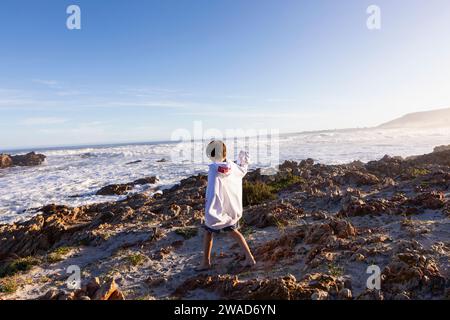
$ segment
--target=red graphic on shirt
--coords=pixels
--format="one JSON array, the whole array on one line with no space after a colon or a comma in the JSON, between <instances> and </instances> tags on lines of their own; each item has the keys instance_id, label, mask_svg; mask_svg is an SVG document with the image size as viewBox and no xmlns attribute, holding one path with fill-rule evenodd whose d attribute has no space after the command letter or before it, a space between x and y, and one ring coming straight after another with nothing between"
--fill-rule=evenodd
<instances>
[{"instance_id":1,"label":"red graphic on shirt","mask_svg":"<svg viewBox=\"0 0 450 320\"><path fill-rule=\"evenodd\" d=\"M218 168L218 172L225 174L229 172L230 170L230 168L226 167L219 166Z\"/></svg>"}]
</instances>

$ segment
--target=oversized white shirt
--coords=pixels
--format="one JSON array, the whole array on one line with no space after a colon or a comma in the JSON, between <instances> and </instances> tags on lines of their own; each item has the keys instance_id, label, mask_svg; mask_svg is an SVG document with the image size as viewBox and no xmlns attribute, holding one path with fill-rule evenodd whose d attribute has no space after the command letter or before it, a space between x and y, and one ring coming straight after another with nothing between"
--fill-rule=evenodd
<instances>
[{"instance_id":1,"label":"oversized white shirt","mask_svg":"<svg viewBox=\"0 0 450 320\"><path fill-rule=\"evenodd\" d=\"M210 229L219 230L236 224L241 219L243 210L242 201L242 180L248 171L249 156L247 152L241 151L238 158L237 163L231 162L216 162L209 165L208 179L208 183L206 191L205 224Z\"/></svg>"}]
</instances>

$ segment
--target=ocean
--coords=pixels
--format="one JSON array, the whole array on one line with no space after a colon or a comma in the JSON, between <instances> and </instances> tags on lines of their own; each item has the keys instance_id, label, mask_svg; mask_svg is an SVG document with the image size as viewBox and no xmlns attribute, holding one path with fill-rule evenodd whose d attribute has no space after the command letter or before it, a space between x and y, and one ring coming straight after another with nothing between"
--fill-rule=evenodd
<instances>
[{"instance_id":1,"label":"ocean","mask_svg":"<svg viewBox=\"0 0 450 320\"><path fill-rule=\"evenodd\" d=\"M142 177L157 176L160 180L156 186L139 186L131 192L154 192L156 188L163 189L174 185L184 178L199 173L206 173L208 161L203 156L203 151L206 143L198 141L193 143L193 154L202 154L194 162L174 156L175 151L180 148L180 144L172 142L130 144L61 148L51 148L39 151L47 156L46 162L41 166L33 167L15 167L0 170L0 223L9 223L27 219L36 214L36 208L52 203L74 206L121 199L126 196L95 196L97 189L109 184L130 182ZM450 144L450 129L418 130L391 129L387 130L368 129L354 130L347 130L312 132L293 134L284 134L274 138L277 146L276 161L311 159L324 164L340 164L358 160L365 162L382 158L386 154L393 156L410 156L432 152L435 146ZM273 165L273 155L264 157L267 153L258 151L256 163L251 164L253 168L271 163ZM266 147L270 141L262 139L247 138L246 145ZM232 158L235 150L231 148L230 153ZM190 143L183 143L184 148ZM161 159L168 160L160 163Z\"/></svg>"}]
</instances>

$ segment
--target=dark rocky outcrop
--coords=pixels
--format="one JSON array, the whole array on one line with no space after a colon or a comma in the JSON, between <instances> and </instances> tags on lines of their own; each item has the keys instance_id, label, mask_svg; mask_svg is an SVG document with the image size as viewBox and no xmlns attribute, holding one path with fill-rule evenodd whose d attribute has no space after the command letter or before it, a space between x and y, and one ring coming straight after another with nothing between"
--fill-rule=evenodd
<instances>
[{"instance_id":1,"label":"dark rocky outcrop","mask_svg":"<svg viewBox=\"0 0 450 320\"><path fill-rule=\"evenodd\" d=\"M96 195L103 196L119 195L123 195L127 193L132 190L132 189L138 185L153 184L157 183L159 180L157 177L153 176L152 177L142 178L134 181L134 182L123 184L114 184L106 186L97 191Z\"/></svg>"},{"instance_id":2,"label":"dark rocky outcrop","mask_svg":"<svg viewBox=\"0 0 450 320\"><path fill-rule=\"evenodd\" d=\"M17 155L13 156L5 154L1 154L0 157L0 168L4 168L16 166L37 166L41 164L45 161L46 157L46 156L42 154L38 154L34 152L31 152L24 155Z\"/></svg>"},{"instance_id":3,"label":"dark rocky outcrop","mask_svg":"<svg viewBox=\"0 0 450 320\"><path fill-rule=\"evenodd\" d=\"M1 154L0 157L0 168L6 168L12 166L12 161L11 156L5 154Z\"/></svg>"}]
</instances>

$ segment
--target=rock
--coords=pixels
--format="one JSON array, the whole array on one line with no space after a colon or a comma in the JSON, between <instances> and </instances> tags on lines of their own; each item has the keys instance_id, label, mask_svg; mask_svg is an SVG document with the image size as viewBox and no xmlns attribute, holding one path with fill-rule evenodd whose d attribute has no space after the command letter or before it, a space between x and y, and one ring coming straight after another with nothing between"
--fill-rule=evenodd
<instances>
[{"instance_id":1,"label":"rock","mask_svg":"<svg viewBox=\"0 0 450 320\"><path fill-rule=\"evenodd\" d=\"M348 171L341 177L336 179L337 181L343 185L354 184L357 186L374 185L375 185L381 182L380 181L377 176L374 175L370 173L358 171L355 171L351 170L353 171Z\"/></svg>"},{"instance_id":2,"label":"rock","mask_svg":"<svg viewBox=\"0 0 450 320\"><path fill-rule=\"evenodd\" d=\"M326 291L320 290L318 290L311 295L311 300L327 300L328 298L328 293Z\"/></svg>"},{"instance_id":3,"label":"rock","mask_svg":"<svg viewBox=\"0 0 450 320\"><path fill-rule=\"evenodd\" d=\"M180 213L181 211L181 207L179 205L175 204L172 204L167 208L166 213L167 214L173 217L177 217Z\"/></svg>"},{"instance_id":4,"label":"rock","mask_svg":"<svg viewBox=\"0 0 450 320\"><path fill-rule=\"evenodd\" d=\"M371 173L384 177L393 177L401 174L403 167L403 159L400 157L391 157L386 154L383 158L378 161L371 161L366 164L366 169Z\"/></svg>"},{"instance_id":5,"label":"rock","mask_svg":"<svg viewBox=\"0 0 450 320\"><path fill-rule=\"evenodd\" d=\"M134 182L122 184L112 184L104 187L97 191L96 195L103 196L119 195L123 195L127 193L132 190L135 186L140 185L150 184L154 184L159 180L157 177L153 176L136 180Z\"/></svg>"},{"instance_id":6,"label":"rock","mask_svg":"<svg viewBox=\"0 0 450 320\"><path fill-rule=\"evenodd\" d=\"M359 199L353 199L344 205L337 215L337 217L351 217L369 215L380 215L384 214L391 215L411 215L420 213L419 209L413 206L418 205L419 201L422 203L423 199L416 201L410 201L403 195L396 195L390 200L382 198L380 199L371 199L367 200Z\"/></svg>"},{"instance_id":7,"label":"rock","mask_svg":"<svg viewBox=\"0 0 450 320\"><path fill-rule=\"evenodd\" d=\"M361 262L365 260L365 256L363 254L359 253L355 253L353 257L354 260L357 261Z\"/></svg>"},{"instance_id":8,"label":"rock","mask_svg":"<svg viewBox=\"0 0 450 320\"><path fill-rule=\"evenodd\" d=\"M10 156L5 154L0 154L0 168L6 168L12 166L12 160Z\"/></svg>"},{"instance_id":9,"label":"rock","mask_svg":"<svg viewBox=\"0 0 450 320\"><path fill-rule=\"evenodd\" d=\"M329 242L334 241L333 236L345 239L356 236L356 230L350 222L343 220L332 220L331 222L320 224L313 224L308 230L305 237L305 244L324 244Z\"/></svg>"},{"instance_id":10,"label":"rock","mask_svg":"<svg viewBox=\"0 0 450 320\"><path fill-rule=\"evenodd\" d=\"M432 258L428 258L420 253L422 252L418 249L409 251L397 253L383 271L382 275L383 279L382 284L382 290L388 292L396 294L397 293L416 291L420 289L422 291L426 291L432 294L443 294L445 290L445 279L441 274L436 262Z\"/></svg>"},{"instance_id":11,"label":"rock","mask_svg":"<svg viewBox=\"0 0 450 320\"><path fill-rule=\"evenodd\" d=\"M395 180L389 177L387 177L383 179L382 186L383 188L387 188L395 186L396 184Z\"/></svg>"},{"instance_id":12,"label":"rock","mask_svg":"<svg viewBox=\"0 0 450 320\"><path fill-rule=\"evenodd\" d=\"M243 216L246 225L253 226L259 228L265 228L271 226L278 226L282 225L285 226L289 224L289 221L300 217L304 215L304 210L294 207L291 203L279 201L275 201L267 204L267 203L260 205L253 206L245 209Z\"/></svg>"},{"instance_id":13,"label":"rock","mask_svg":"<svg viewBox=\"0 0 450 320\"><path fill-rule=\"evenodd\" d=\"M103 284L96 292L93 297L93 300L109 300L109 299L112 295L118 288L116 283L114 279L111 279Z\"/></svg>"},{"instance_id":14,"label":"rock","mask_svg":"<svg viewBox=\"0 0 450 320\"><path fill-rule=\"evenodd\" d=\"M45 161L46 157L46 156L41 154L37 154L34 152L30 152L30 153L23 155L11 156L13 166L36 166L41 164Z\"/></svg>"},{"instance_id":15,"label":"rock","mask_svg":"<svg viewBox=\"0 0 450 320\"><path fill-rule=\"evenodd\" d=\"M45 155L41 154L36 154L35 152L31 152L24 155L16 155L14 156L3 154L0 155L0 168L4 168L14 166L36 166L41 164L45 161L46 157Z\"/></svg>"},{"instance_id":16,"label":"rock","mask_svg":"<svg viewBox=\"0 0 450 320\"><path fill-rule=\"evenodd\" d=\"M97 155L89 152L85 153L84 153L80 155L80 158L84 159L97 157Z\"/></svg>"},{"instance_id":17,"label":"rock","mask_svg":"<svg viewBox=\"0 0 450 320\"><path fill-rule=\"evenodd\" d=\"M183 297L189 292L198 289L213 291L219 294L226 299L253 300L310 300L314 294L314 298L327 299L332 294L337 294L336 289L341 283L334 277L327 275L317 273L307 275L299 282L293 275L277 278L239 280L237 276L209 276L201 275L187 280L176 289L173 295L176 297Z\"/></svg>"},{"instance_id":18,"label":"rock","mask_svg":"<svg viewBox=\"0 0 450 320\"><path fill-rule=\"evenodd\" d=\"M393 300L410 300L410 297L405 293L400 293L396 294L393 298Z\"/></svg>"},{"instance_id":19,"label":"rock","mask_svg":"<svg viewBox=\"0 0 450 320\"><path fill-rule=\"evenodd\" d=\"M408 203L415 205L420 206L426 209L440 209L444 207L446 203L445 193L441 192L433 191L432 192L428 192L420 194L413 199L409 200Z\"/></svg>"},{"instance_id":20,"label":"rock","mask_svg":"<svg viewBox=\"0 0 450 320\"><path fill-rule=\"evenodd\" d=\"M125 296L122 291L121 291L117 289L117 290L114 291L110 296L108 300L125 300Z\"/></svg>"},{"instance_id":21,"label":"rock","mask_svg":"<svg viewBox=\"0 0 450 320\"><path fill-rule=\"evenodd\" d=\"M444 147L438 147L439 151L424 155L420 156L411 157L407 159L407 163L411 166L437 165L446 166L450 166L450 151L448 148Z\"/></svg>"},{"instance_id":22,"label":"rock","mask_svg":"<svg viewBox=\"0 0 450 320\"><path fill-rule=\"evenodd\" d=\"M88 218L87 213L77 208L73 209L65 206L49 205L41 208L42 213L24 222L7 225L0 225L0 260L11 255L16 255L22 257L33 255L42 251L47 251L60 240L65 236L72 234L86 227L89 220L85 220L81 222L77 220L81 218Z\"/></svg>"},{"instance_id":23,"label":"rock","mask_svg":"<svg viewBox=\"0 0 450 320\"><path fill-rule=\"evenodd\" d=\"M379 290L372 290L366 289L366 291L360 294L356 299L359 300L384 300L384 296L382 292Z\"/></svg>"},{"instance_id":24,"label":"rock","mask_svg":"<svg viewBox=\"0 0 450 320\"><path fill-rule=\"evenodd\" d=\"M114 184L103 187L100 190L96 192L96 195L100 196L104 196L121 195L125 194L133 189L133 185L127 184Z\"/></svg>"},{"instance_id":25,"label":"rock","mask_svg":"<svg viewBox=\"0 0 450 320\"><path fill-rule=\"evenodd\" d=\"M434 148L433 153L441 152L445 151L449 151L450 149L450 145L441 145L443 146L438 146Z\"/></svg>"},{"instance_id":26,"label":"rock","mask_svg":"<svg viewBox=\"0 0 450 320\"><path fill-rule=\"evenodd\" d=\"M61 296L63 292L57 289L50 289L50 290L46 292L43 296L39 297L38 300L58 300L59 296Z\"/></svg>"},{"instance_id":27,"label":"rock","mask_svg":"<svg viewBox=\"0 0 450 320\"><path fill-rule=\"evenodd\" d=\"M40 297L39 300L125 300L125 296L118 288L114 280L110 280L100 285L100 281L97 277L90 280L87 285L82 287L82 288L72 292L66 292L62 290L53 289L49 290L46 294Z\"/></svg>"},{"instance_id":28,"label":"rock","mask_svg":"<svg viewBox=\"0 0 450 320\"><path fill-rule=\"evenodd\" d=\"M342 288L338 293L338 298L341 300L351 300L352 298L352 294L351 290L347 288Z\"/></svg>"},{"instance_id":29,"label":"rock","mask_svg":"<svg viewBox=\"0 0 450 320\"><path fill-rule=\"evenodd\" d=\"M138 160L134 161L126 163L126 165L130 165L137 164L142 162L142 160Z\"/></svg>"},{"instance_id":30,"label":"rock","mask_svg":"<svg viewBox=\"0 0 450 320\"><path fill-rule=\"evenodd\" d=\"M92 297L94 297L95 293L100 289L100 280L98 277L94 277L96 278L91 279L86 286L86 289L85 289L87 296Z\"/></svg>"},{"instance_id":31,"label":"rock","mask_svg":"<svg viewBox=\"0 0 450 320\"><path fill-rule=\"evenodd\" d=\"M168 280L166 277L162 276L158 277L150 277L145 281L150 288L152 288L160 286L166 283Z\"/></svg>"},{"instance_id":32,"label":"rock","mask_svg":"<svg viewBox=\"0 0 450 320\"><path fill-rule=\"evenodd\" d=\"M157 177L153 176L152 177L148 177L136 180L133 183L133 185L137 185L154 184L156 183L160 180Z\"/></svg>"}]
</instances>

